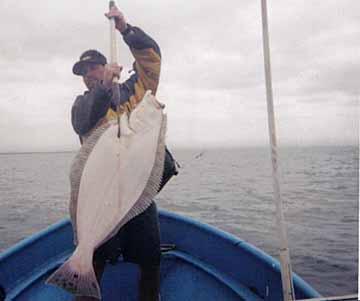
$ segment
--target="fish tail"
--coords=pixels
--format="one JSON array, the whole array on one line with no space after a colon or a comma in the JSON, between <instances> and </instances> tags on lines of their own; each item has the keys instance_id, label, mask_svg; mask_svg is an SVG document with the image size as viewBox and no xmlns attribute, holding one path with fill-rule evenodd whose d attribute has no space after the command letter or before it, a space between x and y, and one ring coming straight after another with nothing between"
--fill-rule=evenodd
<instances>
[{"instance_id":1,"label":"fish tail","mask_svg":"<svg viewBox=\"0 0 360 301\"><path fill-rule=\"evenodd\" d=\"M90 256L90 261L88 260L84 261L83 259L89 258L89 256L80 256L76 251L73 256L72 256L61 266L47 279L46 283L49 284L55 285L64 289L75 295L80 296L87 296L96 298L100 300L101 296L100 289L95 273L92 263L92 256Z\"/></svg>"}]
</instances>

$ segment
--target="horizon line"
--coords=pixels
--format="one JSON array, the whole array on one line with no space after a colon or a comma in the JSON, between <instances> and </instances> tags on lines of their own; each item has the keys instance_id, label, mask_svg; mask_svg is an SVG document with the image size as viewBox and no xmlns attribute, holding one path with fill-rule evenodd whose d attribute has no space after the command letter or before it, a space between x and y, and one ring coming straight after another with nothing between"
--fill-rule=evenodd
<instances>
[{"instance_id":1,"label":"horizon line","mask_svg":"<svg viewBox=\"0 0 360 301\"><path fill-rule=\"evenodd\" d=\"M253 148L268 148L269 145L262 144L264 145L238 145L218 146L212 145L200 146L202 145L196 146L171 146L171 149L181 150L202 149L230 149ZM76 153L80 148L79 149L65 150L35 150L13 151L3 151L5 152L0 151L0 155L8 155L25 154L48 153ZM311 147L355 147L359 148L359 144L348 143L346 144L333 144L329 143L327 144L306 144L302 145L292 144L288 144L280 146L278 144L278 149L285 148L291 148L298 147L296 148Z\"/></svg>"}]
</instances>

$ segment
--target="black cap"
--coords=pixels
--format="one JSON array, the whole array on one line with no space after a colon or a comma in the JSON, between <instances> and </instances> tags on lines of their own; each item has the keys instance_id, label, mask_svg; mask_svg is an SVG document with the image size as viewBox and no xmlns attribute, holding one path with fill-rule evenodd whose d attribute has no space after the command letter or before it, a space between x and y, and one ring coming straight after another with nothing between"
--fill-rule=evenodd
<instances>
[{"instance_id":1,"label":"black cap","mask_svg":"<svg viewBox=\"0 0 360 301\"><path fill-rule=\"evenodd\" d=\"M99 64L103 65L107 64L107 61L105 56L98 51L96 50L92 50L92 49L84 52L80 57L79 61L75 63L72 70L75 75L83 75L84 73L84 67L90 63L91 64Z\"/></svg>"}]
</instances>

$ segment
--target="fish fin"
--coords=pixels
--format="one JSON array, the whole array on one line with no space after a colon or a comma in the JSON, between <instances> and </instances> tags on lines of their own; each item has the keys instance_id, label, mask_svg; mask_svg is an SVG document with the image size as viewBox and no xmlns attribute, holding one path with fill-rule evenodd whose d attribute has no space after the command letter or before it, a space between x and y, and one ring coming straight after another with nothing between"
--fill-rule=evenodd
<instances>
[{"instance_id":1,"label":"fish fin","mask_svg":"<svg viewBox=\"0 0 360 301\"><path fill-rule=\"evenodd\" d=\"M80 257L73 255L49 277L46 281L47 284L55 285L63 289L68 291L73 294L79 296L87 296L96 298L101 300L101 296L100 289L92 264L88 265L85 271L81 269L81 265L79 263Z\"/></svg>"},{"instance_id":2,"label":"fish fin","mask_svg":"<svg viewBox=\"0 0 360 301\"><path fill-rule=\"evenodd\" d=\"M151 174L148 181L146 186L140 198L143 199L149 199L149 201L152 201L159 191L163 174L164 169L165 153L165 138L167 126L167 117L164 113L162 123L159 134L158 143L154 165L152 169Z\"/></svg>"}]
</instances>

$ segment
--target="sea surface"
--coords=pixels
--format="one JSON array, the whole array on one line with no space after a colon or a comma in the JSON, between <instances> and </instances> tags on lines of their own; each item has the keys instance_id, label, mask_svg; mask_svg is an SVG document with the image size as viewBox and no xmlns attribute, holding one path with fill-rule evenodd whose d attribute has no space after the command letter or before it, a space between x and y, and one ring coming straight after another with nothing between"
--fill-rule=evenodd
<instances>
[{"instance_id":1,"label":"sea surface","mask_svg":"<svg viewBox=\"0 0 360 301\"><path fill-rule=\"evenodd\" d=\"M279 153L282 197L285 209L285 217L287 221L291 261L293 270L322 294L326 296L357 293L358 251L359 150L357 146L298 147L280 148ZM159 206L213 225L237 236L263 250L272 256L278 257L278 242L272 184L270 153L268 148L252 148L226 149L172 149L173 153L182 167L179 175L171 180L156 199ZM69 193L68 171L75 153L25 153L21 154L0 154L0 252L22 239L67 216Z\"/></svg>"}]
</instances>

